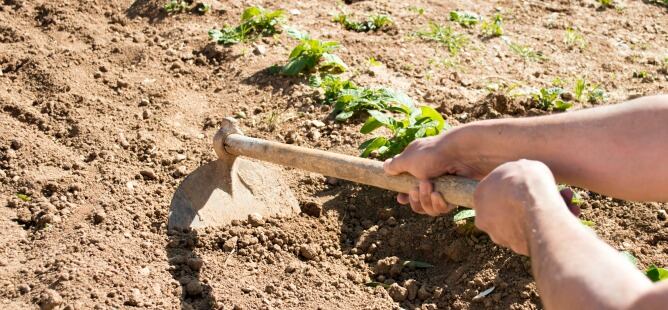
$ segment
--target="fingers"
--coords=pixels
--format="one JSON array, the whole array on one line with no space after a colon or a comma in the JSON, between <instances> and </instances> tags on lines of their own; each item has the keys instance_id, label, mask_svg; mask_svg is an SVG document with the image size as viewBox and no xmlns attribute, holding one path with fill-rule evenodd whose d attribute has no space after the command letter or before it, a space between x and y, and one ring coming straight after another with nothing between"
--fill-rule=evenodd
<instances>
[{"instance_id":1,"label":"fingers","mask_svg":"<svg viewBox=\"0 0 668 310\"><path fill-rule=\"evenodd\" d=\"M408 195L409 197L409 202L413 211L420 214L425 214L425 212L421 205L419 198L419 189L420 188L416 187L414 189L410 191Z\"/></svg>"},{"instance_id":2,"label":"fingers","mask_svg":"<svg viewBox=\"0 0 668 310\"><path fill-rule=\"evenodd\" d=\"M432 204L435 210L440 214L445 214L450 212L456 208L457 207L453 205L446 202L440 192L432 192L431 194L431 198Z\"/></svg>"},{"instance_id":3,"label":"fingers","mask_svg":"<svg viewBox=\"0 0 668 310\"><path fill-rule=\"evenodd\" d=\"M408 194L400 193L397 196L397 202L403 205L409 204L409 198Z\"/></svg>"},{"instance_id":4,"label":"fingers","mask_svg":"<svg viewBox=\"0 0 668 310\"><path fill-rule=\"evenodd\" d=\"M433 190L433 184L429 181L420 181L419 186L419 201L424 212L429 215L434 217L440 215L433 207L431 198L431 194Z\"/></svg>"},{"instance_id":5,"label":"fingers","mask_svg":"<svg viewBox=\"0 0 668 310\"><path fill-rule=\"evenodd\" d=\"M393 158L388 159L384 162L383 167L386 174L391 175L397 175L401 173L406 171L406 170L403 163L404 161L401 153Z\"/></svg>"}]
</instances>

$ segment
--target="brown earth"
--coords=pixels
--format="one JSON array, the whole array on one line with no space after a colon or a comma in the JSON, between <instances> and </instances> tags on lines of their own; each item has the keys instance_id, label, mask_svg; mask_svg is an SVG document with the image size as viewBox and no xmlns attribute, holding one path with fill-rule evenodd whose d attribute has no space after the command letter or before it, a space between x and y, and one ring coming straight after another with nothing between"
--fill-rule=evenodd
<instances>
[{"instance_id":1,"label":"brown earth","mask_svg":"<svg viewBox=\"0 0 668 310\"><path fill-rule=\"evenodd\" d=\"M415 1L409 6L425 8L424 16L399 1L361 1L346 5L331 1L271 2L213 1L214 12L203 16L190 13L168 16L161 11L162 1L49 1L3 0L0 11L0 309L98 309L135 307L196 309L317 308L527 309L542 308L527 259L493 245L486 236L457 233L450 217L425 218L395 204L392 193L287 169L283 173L308 214L190 232L167 232L166 221L171 195L186 173L215 158L210 142L222 116L238 115L247 135L355 155L364 135L358 133L362 118L340 125L331 118L331 106L318 104L318 93L301 79L273 76L265 69L284 62L295 41L283 35L226 48L209 44L206 33L211 27L237 23L243 7L255 4L291 11L288 23L309 31L313 36L340 41L344 47L336 52L354 69L351 75L361 85L386 85L404 90L418 101L438 108L452 125L487 118L544 114L500 91L489 96L489 83L518 83L525 87L545 87L558 77L571 83L580 75L605 89L609 105L642 95L667 92L668 82L663 58L668 57L667 9L650 1L625 1L615 9L597 9L596 1ZM584 191L583 218L594 221L597 234L620 250L628 250L639 259L639 267L668 264L666 204L622 202ZM410 36L432 20L444 22L452 9L471 10L490 17L498 8L505 18L505 35L548 56L544 62L523 61L500 39L481 39L477 28L468 30L448 22L457 31L466 33L471 40L453 64L443 47ZM343 6L359 19L372 12L390 13L397 26L392 32L350 33L331 21L331 14ZM578 28L588 44L583 48L568 49L562 38L569 25ZM402 267L405 259L432 263L433 269ZM493 286L494 292L476 302L472 297ZM371 280L385 282L388 288L364 286ZM370 56L385 64L369 69ZM633 78L640 70L650 74L645 78ZM313 126L313 119L325 122L323 127ZM32 198L24 202L16 193Z\"/></svg>"}]
</instances>

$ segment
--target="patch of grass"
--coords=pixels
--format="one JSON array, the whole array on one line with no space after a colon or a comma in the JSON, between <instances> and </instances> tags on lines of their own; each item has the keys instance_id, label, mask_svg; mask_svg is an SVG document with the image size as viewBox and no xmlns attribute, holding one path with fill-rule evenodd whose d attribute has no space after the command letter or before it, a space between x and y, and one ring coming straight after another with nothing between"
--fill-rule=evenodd
<instances>
[{"instance_id":1,"label":"patch of grass","mask_svg":"<svg viewBox=\"0 0 668 310\"><path fill-rule=\"evenodd\" d=\"M471 12L461 11L451 11L449 15L451 21L457 22L459 24L463 27L469 28L479 23L483 19L479 15Z\"/></svg>"},{"instance_id":2,"label":"patch of grass","mask_svg":"<svg viewBox=\"0 0 668 310\"><path fill-rule=\"evenodd\" d=\"M287 64L281 68L280 73L287 76L296 76L301 73L310 73L319 70L323 72L336 73L344 72L349 68L337 55L330 53L340 46L338 42L332 41L322 41L310 38L308 34L300 32L294 29L287 29L288 34L294 38L298 39L300 42L290 53Z\"/></svg>"},{"instance_id":3,"label":"patch of grass","mask_svg":"<svg viewBox=\"0 0 668 310\"><path fill-rule=\"evenodd\" d=\"M598 2L602 8L614 8L615 6L614 0L598 0Z\"/></svg>"},{"instance_id":4,"label":"patch of grass","mask_svg":"<svg viewBox=\"0 0 668 310\"><path fill-rule=\"evenodd\" d=\"M372 15L365 21L360 22L356 21L351 21L347 14L342 13L334 17L333 21L341 24L348 30L359 32L364 32L375 31L380 30L389 26L393 23L390 17L386 15Z\"/></svg>"},{"instance_id":5,"label":"patch of grass","mask_svg":"<svg viewBox=\"0 0 668 310\"><path fill-rule=\"evenodd\" d=\"M29 202L32 201L32 198L29 196L25 194L21 193L17 193L16 196L21 200L25 202Z\"/></svg>"},{"instance_id":6,"label":"patch of grass","mask_svg":"<svg viewBox=\"0 0 668 310\"><path fill-rule=\"evenodd\" d=\"M457 55L464 46L468 43L468 39L463 35L453 31L451 27L441 25L431 22L429 25L428 29L416 32L415 35L425 40L434 41L448 48L451 55Z\"/></svg>"},{"instance_id":7,"label":"patch of grass","mask_svg":"<svg viewBox=\"0 0 668 310\"><path fill-rule=\"evenodd\" d=\"M573 28L568 28L565 33L564 36L563 41L566 45L568 48L572 49L576 48L583 49L586 47L587 43L583 35L577 30Z\"/></svg>"},{"instance_id":8,"label":"patch of grass","mask_svg":"<svg viewBox=\"0 0 668 310\"><path fill-rule=\"evenodd\" d=\"M481 29L483 36L488 37L499 37L503 35L503 19L501 15L497 13L493 17L491 21L483 20L481 25Z\"/></svg>"},{"instance_id":9,"label":"patch of grass","mask_svg":"<svg viewBox=\"0 0 668 310\"><path fill-rule=\"evenodd\" d=\"M537 62L546 60L546 57L540 52L535 50L529 46L523 45L516 43L510 42L509 44L510 50L519 56L525 61L535 61Z\"/></svg>"},{"instance_id":10,"label":"patch of grass","mask_svg":"<svg viewBox=\"0 0 668 310\"><path fill-rule=\"evenodd\" d=\"M426 10L422 7L410 6L408 8L409 11L416 13L421 16L425 14Z\"/></svg>"},{"instance_id":11,"label":"patch of grass","mask_svg":"<svg viewBox=\"0 0 668 310\"><path fill-rule=\"evenodd\" d=\"M255 39L259 36L267 36L276 34L280 31L278 27L284 23L284 10L269 11L261 7L249 7L242 12L241 23L235 27L225 27L221 29L211 29L208 33L210 38L219 44L228 45Z\"/></svg>"}]
</instances>

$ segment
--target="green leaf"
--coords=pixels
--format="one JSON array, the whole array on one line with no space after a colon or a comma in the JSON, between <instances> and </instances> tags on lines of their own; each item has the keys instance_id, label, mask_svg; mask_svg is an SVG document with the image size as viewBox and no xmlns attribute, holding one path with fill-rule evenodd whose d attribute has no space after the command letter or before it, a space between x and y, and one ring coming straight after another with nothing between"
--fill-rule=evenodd
<instances>
[{"instance_id":1,"label":"green leaf","mask_svg":"<svg viewBox=\"0 0 668 310\"><path fill-rule=\"evenodd\" d=\"M385 288L389 288L391 286L389 285L384 283L373 281L372 282L368 282L363 285L370 287L374 287L381 286Z\"/></svg>"},{"instance_id":2,"label":"green leaf","mask_svg":"<svg viewBox=\"0 0 668 310\"><path fill-rule=\"evenodd\" d=\"M20 199L25 202L29 202L33 199L31 197L25 194L19 193L17 193L16 196Z\"/></svg>"},{"instance_id":3,"label":"green leaf","mask_svg":"<svg viewBox=\"0 0 668 310\"><path fill-rule=\"evenodd\" d=\"M646 275L651 281L656 282L662 281L668 279L668 270L664 269L665 268L656 267L655 265L651 265L646 271L645 273Z\"/></svg>"},{"instance_id":4,"label":"green leaf","mask_svg":"<svg viewBox=\"0 0 668 310\"><path fill-rule=\"evenodd\" d=\"M458 221L475 217L475 210L471 209L464 209L455 214L453 218L453 221Z\"/></svg>"},{"instance_id":5,"label":"green leaf","mask_svg":"<svg viewBox=\"0 0 668 310\"><path fill-rule=\"evenodd\" d=\"M301 40L307 40L311 37L307 34L309 33L302 32L297 29L293 27L284 27L285 30L288 35L296 39Z\"/></svg>"},{"instance_id":6,"label":"green leaf","mask_svg":"<svg viewBox=\"0 0 668 310\"><path fill-rule=\"evenodd\" d=\"M258 7L250 7L246 9L245 9L242 14L242 21L246 21L249 20L254 17L262 14L262 9Z\"/></svg>"},{"instance_id":7,"label":"green leaf","mask_svg":"<svg viewBox=\"0 0 668 310\"><path fill-rule=\"evenodd\" d=\"M442 130L445 124L445 121L440 113L431 107L427 106L420 106L421 113L421 117L425 117L438 122L438 125L435 127L439 130L438 131Z\"/></svg>"},{"instance_id":8,"label":"green leaf","mask_svg":"<svg viewBox=\"0 0 668 310\"><path fill-rule=\"evenodd\" d=\"M383 123L380 122L373 117L371 117L367 119L367 120L364 124L360 130L361 133L366 134L367 134L373 131L378 128L382 127Z\"/></svg>"},{"instance_id":9,"label":"green leaf","mask_svg":"<svg viewBox=\"0 0 668 310\"><path fill-rule=\"evenodd\" d=\"M295 76L299 74L303 69L307 67L308 61L309 60L305 57L299 57L290 61L282 68L281 73L282 74L288 76Z\"/></svg>"},{"instance_id":10,"label":"green leaf","mask_svg":"<svg viewBox=\"0 0 668 310\"><path fill-rule=\"evenodd\" d=\"M367 111L376 121L391 129L395 129L394 123L394 119L390 116L389 115L379 111L375 110L370 110L368 111Z\"/></svg>"},{"instance_id":11,"label":"green leaf","mask_svg":"<svg viewBox=\"0 0 668 310\"><path fill-rule=\"evenodd\" d=\"M348 70L348 68L346 64L336 55L327 53L323 53L322 56L321 67L324 69L329 69L333 71L340 72L344 72Z\"/></svg>"},{"instance_id":12,"label":"green leaf","mask_svg":"<svg viewBox=\"0 0 668 310\"><path fill-rule=\"evenodd\" d=\"M387 143L387 139L384 137L378 137L371 139L364 142L360 147L361 149L363 146L363 150L360 156L361 157L368 157L371 153L372 152L383 146Z\"/></svg>"},{"instance_id":13,"label":"green leaf","mask_svg":"<svg viewBox=\"0 0 668 310\"><path fill-rule=\"evenodd\" d=\"M419 269L433 268L434 266L428 263L420 261L412 260L408 260L403 262L403 266L406 267L412 268Z\"/></svg>"},{"instance_id":14,"label":"green leaf","mask_svg":"<svg viewBox=\"0 0 668 310\"><path fill-rule=\"evenodd\" d=\"M582 225L592 228L595 226L595 222L587 220L581 219L580 221Z\"/></svg>"},{"instance_id":15,"label":"green leaf","mask_svg":"<svg viewBox=\"0 0 668 310\"><path fill-rule=\"evenodd\" d=\"M344 121L353 116L354 112L355 111L345 111L340 113L334 118L338 121Z\"/></svg>"}]
</instances>

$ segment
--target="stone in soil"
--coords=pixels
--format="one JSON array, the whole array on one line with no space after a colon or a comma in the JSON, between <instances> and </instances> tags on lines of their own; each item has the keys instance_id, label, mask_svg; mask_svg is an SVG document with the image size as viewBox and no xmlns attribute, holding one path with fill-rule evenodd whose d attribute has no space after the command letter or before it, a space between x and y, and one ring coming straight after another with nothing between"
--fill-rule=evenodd
<instances>
[{"instance_id":1,"label":"stone in soil","mask_svg":"<svg viewBox=\"0 0 668 310\"><path fill-rule=\"evenodd\" d=\"M405 288L396 283L394 283L387 289L388 293L392 299L396 302L402 302L406 300L408 296L408 290Z\"/></svg>"},{"instance_id":2,"label":"stone in soil","mask_svg":"<svg viewBox=\"0 0 668 310\"><path fill-rule=\"evenodd\" d=\"M265 224L265 221L262 216L258 213L251 213L253 214L249 214L248 219L249 224L251 224L251 226L256 227L261 226Z\"/></svg>"},{"instance_id":3,"label":"stone in soil","mask_svg":"<svg viewBox=\"0 0 668 310\"><path fill-rule=\"evenodd\" d=\"M318 258L318 252L314 245L309 245L305 244L300 246L300 250L299 251L302 257L303 257L308 260L314 260Z\"/></svg>"},{"instance_id":4,"label":"stone in soil","mask_svg":"<svg viewBox=\"0 0 668 310\"><path fill-rule=\"evenodd\" d=\"M47 289L40 295L39 304L41 310L50 310L56 308L63 303L63 299L59 293L54 290Z\"/></svg>"}]
</instances>

